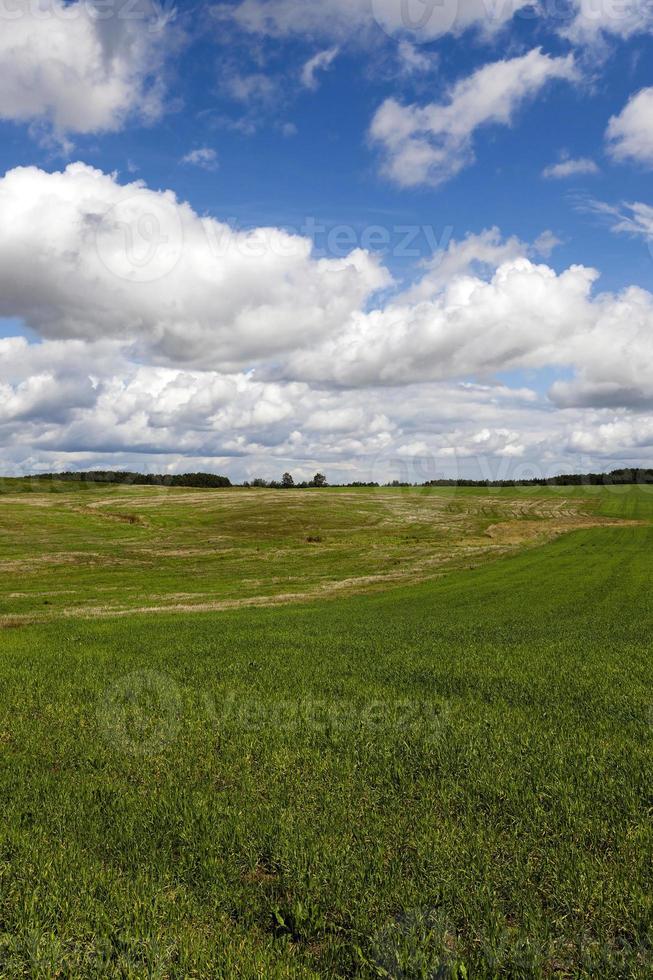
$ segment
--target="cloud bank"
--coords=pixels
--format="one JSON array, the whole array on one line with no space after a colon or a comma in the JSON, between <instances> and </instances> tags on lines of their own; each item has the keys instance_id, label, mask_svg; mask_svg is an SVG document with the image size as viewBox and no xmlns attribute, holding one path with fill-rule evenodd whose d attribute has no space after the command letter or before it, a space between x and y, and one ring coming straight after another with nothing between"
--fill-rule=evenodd
<instances>
[{"instance_id":1,"label":"cloud bank","mask_svg":"<svg viewBox=\"0 0 653 980\"><path fill-rule=\"evenodd\" d=\"M428 261L418 282L402 292L377 256L358 248L342 259L316 259L309 240L274 228L241 231L197 213L168 191L153 191L140 182L121 185L116 178L79 162L58 173L19 167L0 180L0 316L21 318L41 340L35 343L16 337L0 341L0 444L15 470L112 463L178 468L180 464L227 468L235 477L276 474L271 466L329 466L335 480L373 472L392 479L394 467L427 458L437 467L492 465L491 477L508 476L533 462L567 468L583 453L623 458L653 444L653 295L633 286L617 294L599 292L599 272L579 265L557 271L543 259L555 242L546 234L532 246L491 230L451 244ZM510 387L501 377L512 370L531 372L536 387ZM539 373L554 368L560 377L542 390Z\"/></svg>"}]
</instances>

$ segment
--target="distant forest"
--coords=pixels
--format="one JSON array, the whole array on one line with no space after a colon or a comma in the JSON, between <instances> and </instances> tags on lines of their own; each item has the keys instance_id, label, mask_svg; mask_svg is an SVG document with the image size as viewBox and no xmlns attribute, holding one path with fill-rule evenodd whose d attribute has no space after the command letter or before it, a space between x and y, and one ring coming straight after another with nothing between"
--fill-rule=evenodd
<instances>
[{"instance_id":1,"label":"distant forest","mask_svg":"<svg viewBox=\"0 0 653 980\"><path fill-rule=\"evenodd\" d=\"M68 472L39 475L37 479L77 482L147 486L185 487L202 488L223 488L232 486L231 482L228 477L206 473L193 473L177 475L143 474L126 471L91 471L89 472Z\"/></svg>"},{"instance_id":2,"label":"distant forest","mask_svg":"<svg viewBox=\"0 0 653 980\"><path fill-rule=\"evenodd\" d=\"M484 481L440 479L417 484L394 481L385 484L357 482L340 485L353 488L364 487L409 487L414 486L492 488L526 486L585 486L653 484L653 470L639 468L616 469L609 473L569 474L546 479ZM176 475L144 474L125 471L92 471L88 472L67 472L52 474L41 474L27 479L127 485L202 488L227 488L233 485L227 476L205 473L192 473ZM300 489L328 486L326 478L320 473L310 482L295 483L290 474L285 474L280 482L257 479L243 485L247 487L275 489Z\"/></svg>"},{"instance_id":3,"label":"distant forest","mask_svg":"<svg viewBox=\"0 0 653 980\"><path fill-rule=\"evenodd\" d=\"M481 481L455 480L450 481L442 480L429 481L423 486L453 486L486 487L537 486L565 486L653 484L653 469L630 468L614 470L608 473L566 474L548 478L524 480Z\"/></svg>"}]
</instances>

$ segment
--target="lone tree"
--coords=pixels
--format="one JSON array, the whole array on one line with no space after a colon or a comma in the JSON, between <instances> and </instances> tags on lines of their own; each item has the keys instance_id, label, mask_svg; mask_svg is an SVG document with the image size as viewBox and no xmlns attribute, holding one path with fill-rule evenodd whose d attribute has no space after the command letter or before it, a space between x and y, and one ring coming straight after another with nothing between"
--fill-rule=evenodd
<instances>
[{"instance_id":1,"label":"lone tree","mask_svg":"<svg viewBox=\"0 0 653 980\"><path fill-rule=\"evenodd\" d=\"M282 480L282 484L283 488L290 488L294 487L294 479L290 473L284 473Z\"/></svg>"},{"instance_id":2,"label":"lone tree","mask_svg":"<svg viewBox=\"0 0 653 980\"><path fill-rule=\"evenodd\" d=\"M318 488L322 488L327 486L327 481L326 476L321 473L317 473L314 478L312 482L312 486Z\"/></svg>"}]
</instances>

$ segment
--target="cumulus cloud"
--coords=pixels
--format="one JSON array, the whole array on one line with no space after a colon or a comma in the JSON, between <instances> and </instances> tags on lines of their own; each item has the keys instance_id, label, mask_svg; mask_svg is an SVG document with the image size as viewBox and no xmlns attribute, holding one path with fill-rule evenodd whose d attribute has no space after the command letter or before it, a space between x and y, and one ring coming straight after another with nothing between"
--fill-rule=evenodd
<instances>
[{"instance_id":1,"label":"cumulus cloud","mask_svg":"<svg viewBox=\"0 0 653 980\"><path fill-rule=\"evenodd\" d=\"M239 460L260 456L269 460L299 453L307 458L342 460L348 454L373 455L389 443L396 426L366 394L353 392L344 404L339 394L300 383L262 381L252 372L225 373L147 365L130 360L128 349L117 344L49 340L36 345L18 337L0 341L0 443L7 456L18 458L28 445L30 462L36 454L46 460L53 454L108 456L112 462L127 455L213 460Z\"/></svg>"},{"instance_id":2,"label":"cumulus cloud","mask_svg":"<svg viewBox=\"0 0 653 980\"><path fill-rule=\"evenodd\" d=\"M603 422L600 416L593 415L583 420L584 424L573 428L569 435L568 446L572 452L588 453L615 458L634 453L641 458L644 453L649 458L653 447L653 417L649 416L627 417L622 414Z\"/></svg>"},{"instance_id":3,"label":"cumulus cloud","mask_svg":"<svg viewBox=\"0 0 653 980\"><path fill-rule=\"evenodd\" d=\"M620 114L611 118L606 133L608 152L617 161L632 160L650 166L653 162L653 86L641 90L632 96Z\"/></svg>"},{"instance_id":4,"label":"cumulus cloud","mask_svg":"<svg viewBox=\"0 0 653 980\"><path fill-rule=\"evenodd\" d=\"M456 454L460 457L481 456L493 456L512 458L523 457L526 447L522 440L520 432L503 428L496 429L484 428L474 433L453 433L452 437L454 441Z\"/></svg>"},{"instance_id":5,"label":"cumulus cloud","mask_svg":"<svg viewBox=\"0 0 653 980\"><path fill-rule=\"evenodd\" d=\"M90 371L89 352L85 344L53 344L45 348L40 345L28 345L24 338L0 339L0 358L2 365L0 376L0 424L19 423L61 424L70 420L78 409L91 407L96 401L95 383Z\"/></svg>"},{"instance_id":6,"label":"cumulus cloud","mask_svg":"<svg viewBox=\"0 0 653 980\"><path fill-rule=\"evenodd\" d=\"M302 85L310 90L317 89L319 82L318 77L318 73L329 69L338 55L339 51L339 47L335 47L320 52L315 55L304 64L301 74Z\"/></svg>"},{"instance_id":7,"label":"cumulus cloud","mask_svg":"<svg viewBox=\"0 0 653 980\"><path fill-rule=\"evenodd\" d=\"M93 2L54 0L17 0L0 11L0 119L47 125L55 137L64 140L67 134L84 134L119 130L133 115L150 122L161 114L163 90L156 76L162 60L165 22L159 9L148 0L139 0L131 9L131 17L119 16L119 10L107 17L105 7L96 9Z\"/></svg>"},{"instance_id":8,"label":"cumulus cloud","mask_svg":"<svg viewBox=\"0 0 653 980\"><path fill-rule=\"evenodd\" d=\"M31 345L21 337L0 341L0 437L5 471L26 472L72 468L119 467L161 472L197 469L225 471L235 479L278 476L290 467L299 479L325 468L333 482L360 479L424 481L438 477L470 476L483 479L525 478L597 468L603 459L624 459L630 451L641 463L653 425L650 416L630 417L623 409L567 408L555 414L533 390L503 385L441 382L395 387L337 390L304 382L265 381L251 371L228 374L149 365L131 361L128 350L115 342L47 341Z\"/></svg>"},{"instance_id":9,"label":"cumulus cloud","mask_svg":"<svg viewBox=\"0 0 653 980\"><path fill-rule=\"evenodd\" d=\"M227 469L233 476L276 475L294 459L346 479L368 474L384 479L404 475L418 480L436 477L425 464L463 466L484 478L507 478L545 461L553 473L580 453L615 454L615 440L590 441L591 418L606 426L653 410L653 295L634 286L617 294L597 292L598 272L580 265L557 271L540 258L553 243L550 235L531 246L492 229L450 244L424 266L421 281L402 291L371 255L359 250L338 261L315 259L309 240L270 228L245 233L199 215L168 192L154 192L139 182L121 186L114 177L76 163L53 175L31 167L12 171L0 181L0 316L21 318L44 339L31 345L23 338L0 339L0 447L16 468L50 468L62 459L78 465L187 466ZM537 371L561 372L546 397L522 383L517 389L496 380L509 370ZM569 447L566 462L555 449Z\"/></svg>"},{"instance_id":10,"label":"cumulus cloud","mask_svg":"<svg viewBox=\"0 0 653 980\"><path fill-rule=\"evenodd\" d=\"M460 465L484 466L483 475L505 475L504 463L518 458L520 445L537 446L538 452L552 431L549 416L532 392L497 386L442 384L398 389L337 391L300 382L264 382L252 372L229 374L146 365L134 362L115 344L94 345L77 341L47 341L33 346L20 337L0 342L0 444L5 462L17 471L102 466L140 467L158 472L183 468L223 470L236 478L279 476L292 460L295 474L311 476L317 468L326 468L332 478L423 479L456 474ZM525 424L524 410L533 415ZM515 437L521 427L521 443Z\"/></svg>"},{"instance_id":11,"label":"cumulus cloud","mask_svg":"<svg viewBox=\"0 0 653 980\"><path fill-rule=\"evenodd\" d=\"M552 269L523 257L503 262L489 280L469 275L456 276L432 297L413 304L400 300L368 313L354 314L345 329L309 354L300 350L290 356L289 364L296 377L331 379L340 385L394 384L484 375L520 367L540 367L546 364L566 363L569 357L568 339L588 329L592 322L591 289L598 276L595 270L574 266L558 275Z\"/></svg>"},{"instance_id":12,"label":"cumulus cloud","mask_svg":"<svg viewBox=\"0 0 653 980\"><path fill-rule=\"evenodd\" d=\"M569 361L577 366L577 376L570 382L559 381L552 386L551 396L560 407L627 407L639 410L653 406L653 295L647 291L637 287L629 287L617 296L610 294L598 297L592 305L592 320L590 328L569 339Z\"/></svg>"},{"instance_id":13,"label":"cumulus cloud","mask_svg":"<svg viewBox=\"0 0 653 980\"><path fill-rule=\"evenodd\" d=\"M426 267L422 280L378 309L353 314L344 327L310 352L296 351L285 362L288 377L348 387L409 385L429 381L491 377L505 371L553 368L572 373L570 378L553 383L549 398L560 408L628 408L639 411L653 406L653 294L634 286L617 293L595 293L600 274L593 269L575 265L559 273L547 265L533 261L540 245L529 246L515 238L502 239L497 228L452 243ZM644 215L639 205L638 220L653 222L652 212Z\"/></svg>"},{"instance_id":14,"label":"cumulus cloud","mask_svg":"<svg viewBox=\"0 0 653 980\"><path fill-rule=\"evenodd\" d=\"M371 140L381 149L383 174L404 188L427 184L436 186L450 179L474 161L473 136L478 129L491 124L510 125L517 110L527 99L535 96L551 81L557 79L572 81L578 78L573 56L551 57L537 48L523 56L486 65L458 82L451 88L445 101L422 106L401 104L394 98L388 99L375 114L370 131Z\"/></svg>"},{"instance_id":15,"label":"cumulus cloud","mask_svg":"<svg viewBox=\"0 0 653 980\"><path fill-rule=\"evenodd\" d=\"M594 175L599 173L599 169L596 163L592 160L588 158L564 159L557 163L546 167L542 172L542 176L548 179L566 179L570 177L586 175Z\"/></svg>"},{"instance_id":16,"label":"cumulus cloud","mask_svg":"<svg viewBox=\"0 0 653 980\"><path fill-rule=\"evenodd\" d=\"M561 405L645 403L651 392L653 302L648 292L632 288L619 295L593 295L599 272L578 265L559 272L536 259L543 245L529 246L515 238L503 239L496 228L450 244L425 265L421 280L405 291L375 301L375 293L391 284L390 276L378 259L358 248L340 260L314 258L310 240L273 228L238 231L212 218L202 218L169 192L154 192L139 182L121 186L115 178L80 163L56 174L26 167L9 172L0 182L0 316L19 317L42 338L123 344L150 362L225 372L258 366L259 376L302 383L353 388L490 377L500 371L558 366L577 370L574 379L553 387L553 398ZM651 219L639 205L638 222Z\"/></svg>"},{"instance_id":17,"label":"cumulus cloud","mask_svg":"<svg viewBox=\"0 0 653 980\"><path fill-rule=\"evenodd\" d=\"M243 0L235 5L220 3L213 7L214 15L218 20L236 24L240 29L254 34L281 38L299 35L348 41L354 38L359 42L371 39L382 32L397 37L410 37L421 42L432 41L448 33L459 34L471 27L476 27L484 33L493 33L501 29L520 8L527 5L527 0L509 0L505 3L490 5L480 0L392 0Z\"/></svg>"},{"instance_id":18,"label":"cumulus cloud","mask_svg":"<svg viewBox=\"0 0 653 980\"><path fill-rule=\"evenodd\" d=\"M271 227L240 232L211 218L200 216L169 192L152 191L139 181L122 187L115 178L83 164L72 164L60 173L48 173L33 167L13 170L0 180L0 316L20 316L36 333L49 338L128 338L157 358L219 367L253 363L314 342L338 327L378 289L389 283L389 275L370 254L358 249L339 261L313 259L311 241Z\"/></svg>"},{"instance_id":19,"label":"cumulus cloud","mask_svg":"<svg viewBox=\"0 0 653 980\"><path fill-rule=\"evenodd\" d=\"M470 234L460 241L451 240L446 247L436 251L431 258L423 263L424 272L421 278L399 297L402 303L414 304L424 300L429 300L455 278L494 271L503 263L522 257L548 255L558 242L551 232L544 232L532 246L514 236L504 239L499 228L495 227L476 234Z\"/></svg>"}]
</instances>

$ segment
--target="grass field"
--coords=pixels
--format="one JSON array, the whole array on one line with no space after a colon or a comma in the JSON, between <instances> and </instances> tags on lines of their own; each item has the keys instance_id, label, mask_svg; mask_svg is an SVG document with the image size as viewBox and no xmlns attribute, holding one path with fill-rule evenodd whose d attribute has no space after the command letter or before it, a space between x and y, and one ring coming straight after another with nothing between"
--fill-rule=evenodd
<instances>
[{"instance_id":1,"label":"grass field","mask_svg":"<svg viewBox=\"0 0 653 980\"><path fill-rule=\"evenodd\" d=\"M36 484L0 480L0 570L5 588L0 607L0 621L20 623L64 616L113 616L149 611L216 611L228 608L329 597L431 579L447 570L473 565L542 542L574 529L610 523L611 517L603 514L600 495L571 497L550 491L480 494L466 490L447 491L333 490L304 492L167 490L162 488L108 487L54 483L46 493Z\"/></svg>"},{"instance_id":2,"label":"grass field","mask_svg":"<svg viewBox=\"0 0 653 980\"><path fill-rule=\"evenodd\" d=\"M0 485L0 800L0 977L246 978L653 977L653 658L653 495L644 488L486 491L170 491L161 489L52 486L47 492L6 481Z\"/></svg>"}]
</instances>

